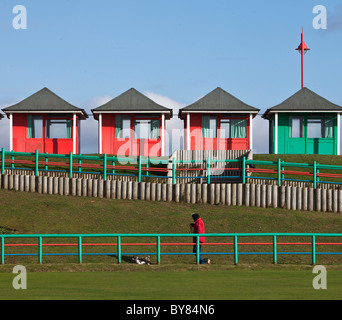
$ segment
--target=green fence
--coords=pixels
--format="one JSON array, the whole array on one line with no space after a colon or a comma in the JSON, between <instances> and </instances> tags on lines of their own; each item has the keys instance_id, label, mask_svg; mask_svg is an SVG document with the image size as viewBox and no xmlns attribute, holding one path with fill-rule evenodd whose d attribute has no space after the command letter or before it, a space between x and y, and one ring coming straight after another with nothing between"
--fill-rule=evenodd
<instances>
[{"instance_id":1,"label":"green fence","mask_svg":"<svg viewBox=\"0 0 342 320\"><path fill-rule=\"evenodd\" d=\"M341 238L342 234L308 233L211 233L209 234L43 234L27 235L23 234L19 235L0 235L1 241L1 263L5 264L5 257L14 256L38 256L38 263L43 263L43 256L52 255L60 256L65 255L77 256L79 264L83 262L83 257L87 255L101 255L116 256L119 264L123 255L155 255L157 258L157 263L160 264L162 255L194 255L195 251L196 263L200 264L200 254L211 255L233 255L234 259L234 264L238 264L239 256L251 254L264 255L273 255L273 264L276 264L279 255L311 255L312 264L316 264L316 255L342 255L342 252L330 251L318 252L315 246L341 246L342 243L332 242L317 242L317 238ZM77 248L77 252L71 253L59 253L43 252L44 240L52 238L62 239L61 238L75 239L77 241L72 243L52 244L45 244L51 246L73 246ZM154 239L155 243L135 243L134 246L144 246L149 245L156 248L151 252L136 252L122 253L123 241L126 238L143 238ZM245 237L270 238L271 242L253 242L252 245L267 246L272 246L272 250L267 252L248 252L240 251L240 246L247 243L239 243L240 239ZM163 245L188 245L197 249L189 252L171 252L162 251ZM292 251L280 252L277 247L281 245L297 246L300 245L310 245L311 250L306 252ZM108 246L116 249L109 252L84 253L82 248L86 245L97 246ZM6 253L5 249L7 246L12 247L37 247L37 253ZM200 246L204 247L206 245L213 245L225 248L229 246L233 247L232 251L212 252L200 251ZM108 238L117 240L113 243L87 244L82 242L86 238ZM165 238L185 238L195 238L195 242L190 241L187 243L166 243L161 240ZM296 242L287 242L285 243L277 241L279 237L294 238L303 237L309 239L309 241L300 243ZM37 239L37 244L19 243L8 243L12 239ZM216 238L215 237L232 239L232 242L208 243L208 239ZM206 244L200 243L200 237L206 237Z\"/></svg>"},{"instance_id":2,"label":"green fence","mask_svg":"<svg viewBox=\"0 0 342 320\"><path fill-rule=\"evenodd\" d=\"M162 178L171 179L174 185L178 179L204 179L209 185L214 177L216 182L227 178L246 183L248 178L274 180L279 185L287 181L307 182L312 183L314 188L319 184L342 184L342 166L318 164L315 160L311 163L296 163L286 162L279 159L275 161L269 161L247 160L244 156L240 159L226 160L217 160L213 159L180 161L174 159L140 157L123 157L107 155L75 155L71 153L67 155L40 153L7 152L2 148L1 157L1 174L5 174L5 169L32 170L37 177L40 172L63 172L68 174L71 179L75 173L85 173L100 174L105 181L108 176L125 176L136 177L139 183L144 178ZM180 176L179 171L196 172L193 176ZM235 176L222 174L229 171L240 172ZM182 168L183 165L194 164L192 168ZM321 172L329 170L334 172Z\"/></svg>"}]
</instances>

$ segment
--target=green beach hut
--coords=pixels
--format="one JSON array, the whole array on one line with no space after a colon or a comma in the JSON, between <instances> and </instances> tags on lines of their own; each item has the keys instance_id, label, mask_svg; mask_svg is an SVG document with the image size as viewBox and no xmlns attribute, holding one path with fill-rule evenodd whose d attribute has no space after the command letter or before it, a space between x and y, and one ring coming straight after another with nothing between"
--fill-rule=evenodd
<instances>
[{"instance_id":1,"label":"green beach hut","mask_svg":"<svg viewBox=\"0 0 342 320\"><path fill-rule=\"evenodd\" d=\"M329 101L304 86L303 88L281 103L269 109L263 114L263 118L269 121L269 152L272 154L309 154L340 155L340 116L342 113L342 107Z\"/></svg>"}]
</instances>

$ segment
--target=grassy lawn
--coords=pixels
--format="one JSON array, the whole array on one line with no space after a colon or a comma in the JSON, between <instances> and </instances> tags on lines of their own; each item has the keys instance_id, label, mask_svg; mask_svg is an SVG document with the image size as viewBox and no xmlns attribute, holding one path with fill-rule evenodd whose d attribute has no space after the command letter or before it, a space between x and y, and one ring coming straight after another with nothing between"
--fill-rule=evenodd
<instances>
[{"instance_id":1,"label":"grassy lawn","mask_svg":"<svg viewBox=\"0 0 342 320\"><path fill-rule=\"evenodd\" d=\"M214 300L255 299L262 300L287 299L291 300L312 299L342 299L342 273L338 271L328 271L327 290L315 290L311 284L315 275L310 270L227 270L225 271L202 271L196 272L182 271L160 272L143 272L139 271L131 272L71 272L28 273L27 278L27 290L13 290L12 285L13 274L0 274L0 299L27 299L31 300L38 299L83 299L140 300Z\"/></svg>"}]
</instances>

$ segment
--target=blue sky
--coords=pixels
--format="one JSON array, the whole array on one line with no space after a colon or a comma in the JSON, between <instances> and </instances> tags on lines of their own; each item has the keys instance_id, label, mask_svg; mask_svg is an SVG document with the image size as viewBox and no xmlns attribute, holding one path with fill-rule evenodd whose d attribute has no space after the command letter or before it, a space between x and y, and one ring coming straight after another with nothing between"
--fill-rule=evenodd
<instances>
[{"instance_id":1,"label":"blue sky","mask_svg":"<svg viewBox=\"0 0 342 320\"><path fill-rule=\"evenodd\" d=\"M316 1L279 1L175 0L100 0L96 1L80 0L1 0L0 5L0 31L2 47L0 54L0 108L13 104L46 87L74 105L89 110L133 87L168 107L178 108L192 103L217 87L221 87L243 101L263 111L281 102L300 89L300 56L294 49L299 45L301 30L304 26L305 40L311 50L305 57L305 86L333 102L342 105L341 77L342 73L342 0ZM96 122L91 118L83 123L82 151L89 153L97 151ZM256 153L268 152L267 133L267 122L258 117L254 127L255 134L254 145ZM328 12L328 26L326 30L315 30L312 23L315 16L312 11L315 5L324 5ZM27 30L15 30L12 26L12 21L16 15L11 12L16 4L24 5L27 10ZM8 121L3 119L0 123L0 147L8 147ZM182 127L180 120L173 119L166 126ZM182 148L182 143L178 141L174 145Z\"/></svg>"}]
</instances>

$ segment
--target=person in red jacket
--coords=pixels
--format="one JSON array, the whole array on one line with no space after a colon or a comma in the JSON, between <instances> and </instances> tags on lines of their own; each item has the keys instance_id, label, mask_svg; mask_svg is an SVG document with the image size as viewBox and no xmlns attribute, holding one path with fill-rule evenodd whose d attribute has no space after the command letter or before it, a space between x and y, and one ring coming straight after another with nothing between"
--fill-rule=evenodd
<instances>
[{"instance_id":1,"label":"person in red jacket","mask_svg":"<svg viewBox=\"0 0 342 320\"><path fill-rule=\"evenodd\" d=\"M191 230L192 228L192 233L205 234L205 226L203 221L199 216L198 214L193 214L192 217L194 221L194 223L190 224ZM202 259L201 254L201 247L203 246L200 244L205 242L205 238L206 237L202 236L200 237L199 238L200 245L199 248L199 255L200 261L199 259L200 264L204 264L207 262L209 265L210 263L210 259ZM193 247L193 252L196 256L197 251L196 248L197 248L195 244ZM196 238L198 237L193 237L193 243L196 244Z\"/></svg>"}]
</instances>

